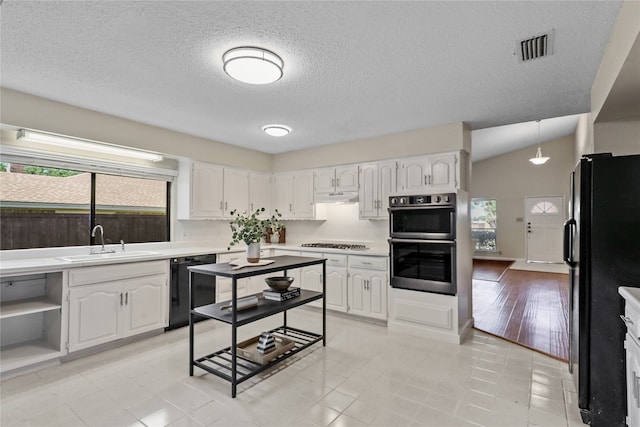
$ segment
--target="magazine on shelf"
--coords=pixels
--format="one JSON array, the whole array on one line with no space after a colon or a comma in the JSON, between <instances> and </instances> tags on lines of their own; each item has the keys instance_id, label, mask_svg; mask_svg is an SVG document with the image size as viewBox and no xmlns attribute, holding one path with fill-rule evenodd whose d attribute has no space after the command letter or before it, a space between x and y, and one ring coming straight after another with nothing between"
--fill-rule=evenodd
<instances>
[{"instance_id":1,"label":"magazine on shelf","mask_svg":"<svg viewBox=\"0 0 640 427\"><path fill-rule=\"evenodd\" d=\"M265 299L278 301L283 301L300 296L300 288L289 288L282 291L277 291L270 289L264 290L263 295Z\"/></svg>"}]
</instances>

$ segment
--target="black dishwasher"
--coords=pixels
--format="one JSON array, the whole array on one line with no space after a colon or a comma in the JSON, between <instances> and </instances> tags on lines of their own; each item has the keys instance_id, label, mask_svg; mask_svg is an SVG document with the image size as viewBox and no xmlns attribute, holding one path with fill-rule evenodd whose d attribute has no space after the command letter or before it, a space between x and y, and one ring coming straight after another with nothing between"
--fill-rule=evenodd
<instances>
[{"instance_id":1,"label":"black dishwasher","mask_svg":"<svg viewBox=\"0 0 640 427\"><path fill-rule=\"evenodd\" d=\"M187 267L197 265L216 263L216 254L190 256L171 259L171 276L170 289L171 303L169 313L169 325L165 330L170 330L188 325L189 321L189 273ZM210 304L215 302L215 277L205 275L198 274L194 275L194 282L193 286L195 306ZM197 321L206 319L196 316Z\"/></svg>"}]
</instances>

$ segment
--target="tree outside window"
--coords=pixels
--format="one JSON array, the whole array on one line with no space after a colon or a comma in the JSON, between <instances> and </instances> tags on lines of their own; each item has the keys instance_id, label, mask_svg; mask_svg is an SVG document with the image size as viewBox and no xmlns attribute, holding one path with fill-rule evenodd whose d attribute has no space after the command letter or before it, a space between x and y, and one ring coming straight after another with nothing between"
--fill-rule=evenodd
<instances>
[{"instance_id":1,"label":"tree outside window","mask_svg":"<svg viewBox=\"0 0 640 427\"><path fill-rule=\"evenodd\" d=\"M472 199L471 205L472 237L475 243L475 251L489 251L493 252L497 251L496 235L497 219L497 206L496 199Z\"/></svg>"}]
</instances>

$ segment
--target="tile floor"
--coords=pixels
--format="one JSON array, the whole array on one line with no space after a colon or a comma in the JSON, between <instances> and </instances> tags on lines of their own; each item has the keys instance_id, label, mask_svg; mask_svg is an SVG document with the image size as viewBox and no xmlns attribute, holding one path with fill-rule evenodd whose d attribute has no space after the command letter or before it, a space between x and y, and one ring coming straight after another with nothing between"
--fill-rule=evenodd
<instances>
[{"instance_id":1,"label":"tile floor","mask_svg":"<svg viewBox=\"0 0 640 427\"><path fill-rule=\"evenodd\" d=\"M379 325L327 315L327 347L317 344L257 377L240 385L237 398L231 400L229 383L196 368L193 378L188 375L188 330L184 328L104 352L1 381L0 423L3 427L32 426L150 426L190 427L195 426L449 426L581 426L573 384L563 363L477 331L461 346L391 332ZM229 326L209 320L196 325L196 355L204 355L229 344ZM289 325L320 331L320 313L306 308L289 311ZM244 339L278 325L282 317L275 316L239 329L239 338Z\"/></svg>"}]
</instances>

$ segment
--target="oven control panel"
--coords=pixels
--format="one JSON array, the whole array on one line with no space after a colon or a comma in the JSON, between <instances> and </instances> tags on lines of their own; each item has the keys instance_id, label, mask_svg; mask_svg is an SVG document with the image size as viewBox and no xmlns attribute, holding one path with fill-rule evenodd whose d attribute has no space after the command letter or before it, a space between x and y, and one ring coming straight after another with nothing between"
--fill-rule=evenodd
<instances>
[{"instance_id":1,"label":"oven control panel","mask_svg":"<svg viewBox=\"0 0 640 427\"><path fill-rule=\"evenodd\" d=\"M441 206L455 206L455 193L447 193L443 194L420 195L410 196L391 196L389 199L389 207L396 207Z\"/></svg>"}]
</instances>

